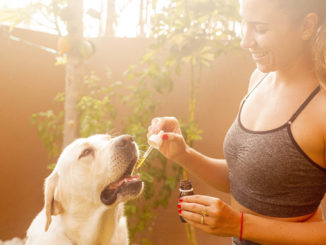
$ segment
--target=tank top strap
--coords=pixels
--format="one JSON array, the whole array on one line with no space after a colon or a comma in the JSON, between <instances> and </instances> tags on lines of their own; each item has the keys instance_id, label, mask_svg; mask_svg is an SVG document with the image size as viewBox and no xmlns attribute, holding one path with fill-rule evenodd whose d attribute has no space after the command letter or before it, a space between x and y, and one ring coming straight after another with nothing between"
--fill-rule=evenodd
<instances>
[{"instance_id":1,"label":"tank top strap","mask_svg":"<svg viewBox=\"0 0 326 245\"><path fill-rule=\"evenodd\" d=\"M268 75L269 73L265 74L261 79L262 80L259 80L249 92L245 95L240 104L239 114L241 114L242 108L250 94L263 82Z\"/></svg>"},{"instance_id":2,"label":"tank top strap","mask_svg":"<svg viewBox=\"0 0 326 245\"><path fill-rule=\"evenodd\" d=\"M320 90L321 89L320 84L309 96L301 105L298 109L292 116L288 122L291 124L304 109L309 103L317 94Z\"/></svg>"},{"instance_id":3,"label":"tank top strap","mask_svg":"<svg viewBox=\"0 0 326 245\"><path fill-rule=\"evenodd\" d=\"M257 82L254 86L245 96L243 100L243 104L244 102L256 88L262 83L269 74L270 73L268 73L264 75L259 82Z\"/></svg>"}]
</instances>

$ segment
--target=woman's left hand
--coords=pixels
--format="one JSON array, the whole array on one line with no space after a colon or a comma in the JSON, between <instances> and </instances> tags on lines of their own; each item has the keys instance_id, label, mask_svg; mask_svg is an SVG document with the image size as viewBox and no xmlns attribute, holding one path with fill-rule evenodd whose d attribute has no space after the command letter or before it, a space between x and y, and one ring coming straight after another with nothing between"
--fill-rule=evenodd
<instances>
[{"instance_id":1,"label":"woman's left hand","mask_svg":"<svg viewBox=\"0 0 326 245\"><path fill-rule=\"evenodd\" d=\"M196 228L208 233L220 236L231 236L238 237L240 234L241 218L241 214L239 211L235 210L220 199L208 196L198 195L193 195L191 196L185 196L179 199L178 207L180 215L190 224Z\"/></svg>"}]
</instances>

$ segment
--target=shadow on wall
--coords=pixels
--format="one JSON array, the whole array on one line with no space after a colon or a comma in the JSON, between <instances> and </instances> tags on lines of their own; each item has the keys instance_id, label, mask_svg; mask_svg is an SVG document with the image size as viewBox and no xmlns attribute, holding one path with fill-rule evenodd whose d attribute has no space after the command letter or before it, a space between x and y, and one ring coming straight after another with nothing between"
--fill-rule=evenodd
<instances>
[{"instance_id":1,"label":"shadow on wall","mask_svg":"<svg viewBox=\"0 0 326 245\"><path fill-rule=\"evenodd\" d=\"M43 180L50 173L46 167L50 162L45 148L37 134L35 127L31 126L29 120L32 113L46 110L53 107L53 97L64 89L64 66L54 66L55 58L52 54L24 44L8 40L5 36L0 36L0 103L1 121L0 119L2 159L0 167L0 191L2 195L0 203L0 239L5 240L14 237L24 237L27 228L34 217L41 209L43 204ZM195 144L196 149L212 157L223 157L222 144L225 133L235 117L241 98L246 92L247 85L250 74L254 67L250 59L241 52L223 56L217 60L213 69L204 71L199 93L196 115L199 127L203 129L203 140ZM96 39L97 54L89 60L87 66L104 73L104 65L110 66L114 80L122 80L122 74L130 64L135 64L144 53L150 41L145 39ZM178 192L172 194L169 208L160 211L153 233L153 244L157 245L164 244L187 244L183 225L178 220L176 208ZM187 73L176 81L173 93L160 97L161 105L157 116L174 116L187 119L188 103L188 86ZM56 37L42 33L20 30L15 30L15 35L45 46L56 48ZM230 244L230 238L219 238L199 232L197 234L198 244ZM198 194L214 195L228 201L228 196L214 190L193 178L194 186Z\"/></svg>"}]
</instances>

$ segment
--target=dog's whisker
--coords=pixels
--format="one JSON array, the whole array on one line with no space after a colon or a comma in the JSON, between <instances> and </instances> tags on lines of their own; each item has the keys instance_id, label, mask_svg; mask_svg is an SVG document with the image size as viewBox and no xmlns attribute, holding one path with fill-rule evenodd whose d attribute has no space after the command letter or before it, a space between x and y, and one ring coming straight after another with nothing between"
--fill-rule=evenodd
<instances>
[{"instance_id":1,"label":"dog's whisker","mask_svg":"<svg viewBox=\"0 0 326 245\"><path fill-rule=\"evenodd\" d=\"M113 137L116 137L121 134L119 131L119 130L114 128L114 129L107 130L107 132L106 133Z\"/></svg>"}]
</instances>

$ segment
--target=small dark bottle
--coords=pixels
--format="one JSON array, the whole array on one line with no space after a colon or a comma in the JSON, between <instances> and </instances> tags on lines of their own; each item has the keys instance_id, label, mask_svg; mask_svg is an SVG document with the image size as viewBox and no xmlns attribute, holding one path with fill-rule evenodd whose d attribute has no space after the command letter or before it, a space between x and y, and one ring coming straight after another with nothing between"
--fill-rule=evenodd
<instances>
[{"instance_id":1,"label":"small dark bottle","mask_svg":"<svg viewBox=\"0 0 326 245\"><path fill-rule=\"evenodd\" d=\"M182 198L183 196L194 195L192 184L190 180L181 180L180 183L180 190L179 188L180 193L179 198ZM181 215L180 218L181 222L186 223L187 223L183 218Z\"/></svg>"}]
</instances>

